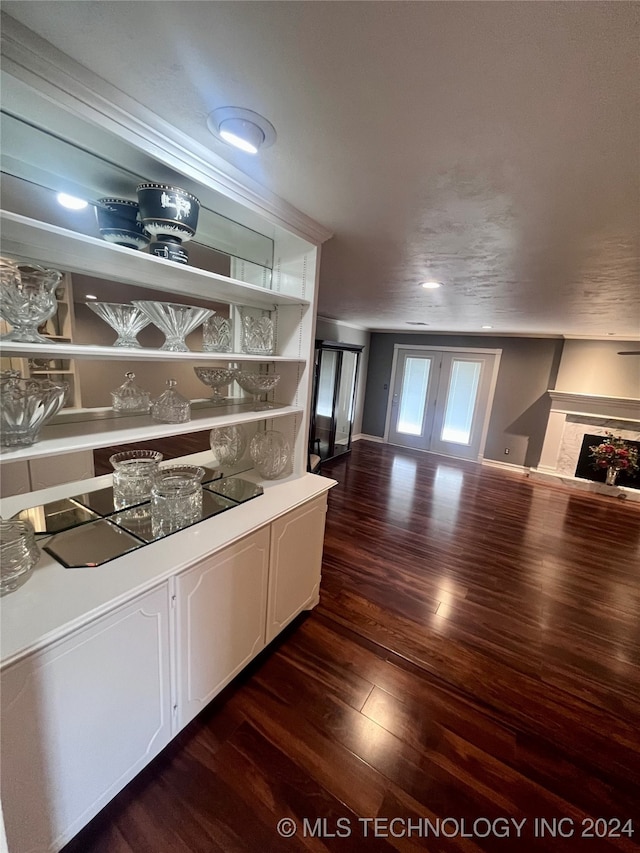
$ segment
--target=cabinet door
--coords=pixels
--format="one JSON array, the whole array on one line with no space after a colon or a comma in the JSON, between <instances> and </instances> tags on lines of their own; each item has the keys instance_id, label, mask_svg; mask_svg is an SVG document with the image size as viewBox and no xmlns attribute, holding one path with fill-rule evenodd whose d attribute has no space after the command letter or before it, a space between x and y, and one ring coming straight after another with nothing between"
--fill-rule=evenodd
<instances>
[{"instance_id":1,"label":"cabinet door","mask_svg":"<svg viewBox=\"0 0 640 853\"><path fill-rule=\"evenodd\" d=\"M177 610L178 728L182 728L264 647L269 546L269 529L260 530L181 574L176 579Z\"/></svg>"},{"instance_id":2,"label":"cabinet door","mask_svg":"<svg viewBox=\"0 0 640 853\"><path fill-rule=\"evenodd\" d=\"M324 494L277 520L272 524L269 587L267 617L267 642L271 641L290 621L304 609L311 609L319 601L319 591L327 498Z\"/></svg>"},{"instance_id":3,"label":"cabinet door","mask_svg":"<svg viewBox=\"0 0 640 853\"><path fill-rule=\"evenodd\" d=\"M171 710L169 663L169 598L166 584L94 622L65 639L6 668L1 675L2 722L1 737L2 765L2 800L9 850L24 853L57 850L71 838L169 742Z\"/></svg>"}]
</instances>

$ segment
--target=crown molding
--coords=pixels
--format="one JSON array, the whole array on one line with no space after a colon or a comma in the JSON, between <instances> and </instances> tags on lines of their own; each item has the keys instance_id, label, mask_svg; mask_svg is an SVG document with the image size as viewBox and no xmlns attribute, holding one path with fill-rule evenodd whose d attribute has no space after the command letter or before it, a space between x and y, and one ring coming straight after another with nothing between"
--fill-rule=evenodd
<instances>
[{"instance_id":1,"label":"crown molding","mask_svg":"<svg viewBox=\"0 0 640 853\"><path fill-rule=\"evenodd\" d=\"M273 223L317 245L331 238L332 232L303 213L230 164L218 155L196 142L160 117L71 58L6 14L1 12L3 70L29 86L49 101L109 132L201 183L212 187L223 195L250 208Z\"/></svg>"}]
</instances>

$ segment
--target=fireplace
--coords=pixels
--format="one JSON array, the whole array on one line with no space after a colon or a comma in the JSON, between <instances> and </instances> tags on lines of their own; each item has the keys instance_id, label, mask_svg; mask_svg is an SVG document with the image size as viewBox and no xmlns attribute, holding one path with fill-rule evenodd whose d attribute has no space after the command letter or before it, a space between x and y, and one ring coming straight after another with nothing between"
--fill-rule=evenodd
<instances>
[{"instance_id":1,"label":"fireplace","mask_svg":"<svg viewBox=\"0 0 640 853\"><path fill-rule=\"evenodd\" d=\"M601 443L607 434L612 433L640 447L640 398L620 398L552 390L548 392L551 399L551 406L543 448L538 467L530 470L530 476L536 479L560 481L565 485L575 488L640 501L640 474L634 478L620 475L615 486L604 485L605 472L591 468L588 447Z\"/></svg>"},{"instance_id":2,"label":"fireplace","mask_svg":"<svg viewBox=\"0 0 640 853\"><path fill-rule=\"evenodd\" d=\"M575 472L575 477L594 481L604 483L606 475L606 468L593 468L593 460L590 454L590 447L600 444L603 440L603 436L594 434L585 434L582 443ZM636 489L640 489L640 471L636 476L632 476L620 469L617 478L617 485ZM635 446L640 454L640 442L631 440L628 440L628 445Z\"/></svg>"}]
</instances>

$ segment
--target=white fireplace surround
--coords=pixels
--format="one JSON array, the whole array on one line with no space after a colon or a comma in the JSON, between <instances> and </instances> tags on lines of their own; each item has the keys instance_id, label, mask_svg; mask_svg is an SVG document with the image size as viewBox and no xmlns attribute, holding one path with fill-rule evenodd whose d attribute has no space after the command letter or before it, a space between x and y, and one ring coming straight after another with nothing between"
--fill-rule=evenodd
<instances>
[{"instance_id":1,"label":"white fireplace surround","mask_svg":"<svg viewBox=\"0 0 640 853\"><path fill-rule=\"evenodd\" d=\"M610 486L575 477L575 470L585 434L604 435L610 431L628 440L640 441L640 399L614 397L550 390L551 406L539 467L530 470L531 476L538 479L559 478L564 484L590 491L640 501L640 490L616 486Z\"/></svg>"}]
</instances>

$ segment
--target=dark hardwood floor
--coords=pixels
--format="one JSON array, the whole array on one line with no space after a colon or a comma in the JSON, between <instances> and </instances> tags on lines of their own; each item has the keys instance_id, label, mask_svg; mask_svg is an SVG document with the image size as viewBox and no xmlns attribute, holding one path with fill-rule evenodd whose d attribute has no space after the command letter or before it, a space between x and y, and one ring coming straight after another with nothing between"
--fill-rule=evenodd
<instances>
[{"instance_id":1,"label":"dark hardwood floor","mask_svg":"<svg viewBox=\"0 0 640 853\"><path fill-rule=\"evenodd\" d=\"M640 843L640 505L550 486L511 472L366 442L356 442L351 455L323 468L341 483L330 492L320 606L299 620L122 792L66 849L65 853L168 853L231 851L519 851L639 851ZM281 818L293 818L298 829L292 838L279 837L276 826Z\"/></svg>"}]
</instances>

